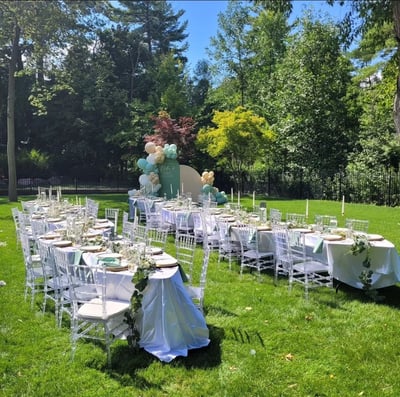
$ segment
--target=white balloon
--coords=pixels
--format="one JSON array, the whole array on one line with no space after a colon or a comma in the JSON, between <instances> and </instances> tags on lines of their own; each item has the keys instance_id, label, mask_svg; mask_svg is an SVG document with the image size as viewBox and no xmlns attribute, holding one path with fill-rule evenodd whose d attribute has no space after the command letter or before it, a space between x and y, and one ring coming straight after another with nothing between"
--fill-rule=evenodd
<instances>
[{"instance_id":1,"label":"white balloon","mask_svg":"<svg viewBox=\"0 0 400 397\"><path fill-rule=\"evenodd\" d=\"M156 156L155 152L150 154L149 154L146 159L148 162L149 163L153 165L156 164Z\"/></svg>"},{"instance_id":2,"label":"white balloon","mask_svg":"<svg viewBox=\"0 0 400 397\"><path fill-rule=\"evenodd\" d=\"M140 174L139 181L140 185L144 186L148 184L149 183L149 179L148 175L144 174L142 174L141 176Z\"/></svg>"}]
</instances>

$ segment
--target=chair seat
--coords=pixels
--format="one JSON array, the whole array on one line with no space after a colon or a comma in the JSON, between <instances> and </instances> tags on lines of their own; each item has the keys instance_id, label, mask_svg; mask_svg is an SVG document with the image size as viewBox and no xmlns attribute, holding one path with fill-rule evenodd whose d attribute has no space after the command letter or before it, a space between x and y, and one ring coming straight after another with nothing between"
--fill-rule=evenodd
<instances>
[{"instance_id":1,"label":"chair seat","mask_svg":"<svg viewBox=\"0 0 400 397\"><path fill-rule=\"evenodd\" d=\"M299 263L293 265L293 268L296 272L301 273L305 273L309 274L314 273L328 272L329 270L328 266L320 262L310 259L309 259L305 262Z\"/></svg>"},{"instance_id":2,"label":"chair seat","mask_svg":"<svg viewBox=\"0 0 400 397\"><path fill-rule=\"evenodd\" d=\"M262 258L273 257L275 253L271 252L265 252L254 250L249 250L244 252L244 256L250 258L256 259L258 258Z\"/></svg>"},{"instance_id":3,"label":"chair seat","mask_svg":"<svg viewBox=\"0 0 400 397\"><path fill-rule=\"evenodd\" d=\"M102 320L106 321L112 317L116 316L125 312L129 310L130 306L130 303L114 300L107 300L105 303L105 310L103 313L103 305L100 299L93 299L89 302L84 304L79 308L77 313L80 318L95 319Z\"/></svg>"}]
</instances>

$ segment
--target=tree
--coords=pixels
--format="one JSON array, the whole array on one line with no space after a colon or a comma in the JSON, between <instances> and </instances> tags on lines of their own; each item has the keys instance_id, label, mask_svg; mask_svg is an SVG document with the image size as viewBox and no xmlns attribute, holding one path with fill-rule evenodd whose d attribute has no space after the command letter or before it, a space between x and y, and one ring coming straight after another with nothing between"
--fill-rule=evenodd
<instances>
[{"instance_id":1,"label":"tree","mask_svg":"<svg viewBox=\"0 0 400 397\"><path fill-rule=\"evenodd\" d=\"M0 1L0 21L2 28L0 35L0 46L9 46L8 73L7 127L7 151L9 184L8 189L8 196L10 201L17 201L17 190L15 148L15 94L16 74L18 66L22 67L22 48L21 43L25 41L31 43L32 51L32 65L37 74L39 84L42 80L45 55L55 54L55 49L64 48L68 42L68 36L76 32L78 19L83 15L93 10L95 6L95 2L84 2L54 1L50 2L42 1L25 2L21 1Z\"/></svg>"},{"instance_id":2,"label":"tree","mask_svg":"<svg viewBox=\"0 0 400 397\"><path fill-rule=\"evenodd\" d=\"M177 23L184 13L181 9L175 14L171 5L164 0L151 1L145 0L138 0L134 1L128 0L118 0L119 5L113 8L114 19L131 27L142 36L147 45L148 54L155 55L166 54L173 49L174 53L180 56L187 48L185 44L180 47L177 43L180 43L188 37L185 32L187 25L187 20L181 24Z\"/></svg>"},{"instance_id":3,"label":"tree","mask_svg":"<svg viewBox=\"0 0 400 397\"><path fill-rule=\"evenodd\" d=\"M159 146L163 146L166 144L175 144L178 149L178 155L182 163L190 164L195 150L194 143L195 138L194 129L196 124L192 118L188 117L180 117L178 120L172 119L166 111L160 111L157 117L152 117L155 123L153 127L154 134L145 135L144 142L153 142Z\"/></svg>"},{"instance_id":4,"label":"tree","mask_svg":"<svg viewBox=\"0 0 400 397\"><path fill-rule=\"evenodd\" d=\"M226 13L219 14L218 20L218 24L220 28L217 32L217 36L211 38L211 44L210 55L214 58L215 62L213 65L214 73L222 74L224 78L233 82L240 95L240 105L244 106L247 100L246 95L248 72L246 66L251 53L245 41L245 36L249 28L249 16L250 10L248 6L244 6L241 1L229 1Z\"/></svg>"},{"instance_id":5,"label":"tree","mask_svg":"<svg viewBox=\"0 0 400 397\"><path fill-rule=\"evenodd\" d=\"M258 13L252 19L251 28L246 36L246 42L253 55L248 61L246 67L248 71L247 90L249 102L257 108L263 110L263 114L269 121L273 114L274 110L270 107L271 100L275 95L275 90L273 76L277 66L284 57L286 51L290 28L286 15L282 12L269 10L263 10L259 7L253 9Z\"/></svg>"},{"instance_id":6,"label":"tree","mask_svg":"<svg viewBox=\"0 0 400 397\"><path fill-rule=\"evenodd\" d=\"M339 33L334 25L314 20L310 16L306 16L298 30L293 36L285 57L279 65L274 76L276 83L274 98L270 98L272 102L273 116L270 121L277 134L277 149L274 154L279 156L283 169L288 170L304 169L314 172L321 176L332 176L346 165L347 154L353 143L352 131L357 125L348 110L346 101L348 88L351 81L351 63L341 54Z\"/></svg>"},{"instance_id":7,"label":"tree","mask_svg":"<svg viewBox=\"0 0 400 397\"><path fill-rule=\"evenodd\" d=\"M265 119L242 107L238 107L232 111L216 111L212 120L216 127L214 128L210 127L201 129L198 134L197 141L201 148L216 160L217 164L231 174L238 190L242 189L244 176L251 168L257 160L266 156L269 148L274 136Z\"/></svg>"}]
</instances>

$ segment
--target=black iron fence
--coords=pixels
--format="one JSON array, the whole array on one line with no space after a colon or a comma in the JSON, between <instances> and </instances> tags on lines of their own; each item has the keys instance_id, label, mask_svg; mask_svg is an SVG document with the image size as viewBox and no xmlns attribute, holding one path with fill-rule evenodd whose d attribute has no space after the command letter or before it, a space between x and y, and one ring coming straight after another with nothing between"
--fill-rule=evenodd
<instances>
[{"instance_id":1,"label":"black iron fence","mask_svg":"<svg viewBox=\"0 0 400 397\"><path fill-rule=\"evenodd\" d=\"M344 194L346 201L358 203L367 203L380 205L395 206L400 205L400 172L391 170L379 169L381 170L367 170L364 172L354 172L338 173L331 177L321 177L320 175L301 172L295 173L279 172L269 171L267 174L258 176L255 183L247 182L246 187L248 191L254 190L259 193L263 193L268 196L272 197L300 199L307 198L314 199L341 200Z\"/></svg>"},{"instance_id":2,"label":"black iron fence","mask_svg":"<svg viewBox=\"0 0 400 397\"><path fill-rule=\"evenodd\" d=\"M126 193L134 187L127 181L105 179L94 181L82 180L78 178L52 178L48 179L36 178L20 178L18 180L17 187L18 195L34 195L38 193L38 187L60 186L64 194L88 194L90 193L94 194L101 193ZM0 195L8 195L8 188L7 181L0 182Z\"/></svg>"},{"instance_id":3,"label":"black iron fence","mask_svg":"<svg viewBox=\"0 0 400 397\"><path fill-rule=\"evenodd\" d=\"M344 195L347 202L364 203L392 206L400 205L400 172L391 170L381 169L377 170L367 170L363 172L356 172L338 173L331 177L322 177L316 174L301 172L279 172L270 170L266 173L252 174L244 184L244 191L250 192L255 191L260 194L273 198L302 199L307 198L312 199L341 200ZM114 180L108 179L93 181L81 180L77 178L59 178L53 179L23 178L18 180L18 195L33 195L38 193L38 186L61 186L64 194L109 193L124 193L133 188L138 188L137 183L133 183L126 180ZM0 181L0 195L8 195L6 181ZM230 186L224 187L222 183L217 185L221 190L230 191Z\"/></svg>"}]
</instances>

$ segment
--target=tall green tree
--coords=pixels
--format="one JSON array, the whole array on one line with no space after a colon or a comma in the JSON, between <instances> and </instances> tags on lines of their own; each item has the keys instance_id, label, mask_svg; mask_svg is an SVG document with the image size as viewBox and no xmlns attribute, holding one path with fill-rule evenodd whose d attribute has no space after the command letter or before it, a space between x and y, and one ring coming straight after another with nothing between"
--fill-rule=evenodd
<instances>
[{"instance_id":1,"label":"tall green tree","mask_svg":"<svg viewBox=\"0 0 400 397\"><path fill-rule=\"evenodd\" d=\"M187 27L187 21L180 23L179 20L184 14L184 9L174 13L172 6L165 0L137 0L133 1L129 0L119 0L113 8L114 20L128 26L140 34L147 46L148 53L152 55L168 54L172 49L176 55L181 56L187 48L186 44L182 43L187 37L185 31Z\"/></svg>"},{"instance_id":2,"label":"tall green tree","mask_svg":"<svg viewBox=\"0 0 400 397\"><path fill-rule=\"evenodd\" d=\"M0 1L0 23L2 27L0 34L0 45L9 47L8 68L7 130L7 143L8 177L9 181L8 190L9 201L17 201L17 179L15 149L15 99L16 73L18 68L22 69L22 42L29 42L32 49L31 57L26 61L26 66L30 66L36 73L39 84L43 82L45 56L50 61L55 55L57 50L64 48L70 42L69 37L78 31L78 22L81 22L84 15L88 15L95 8L96 2L44 1Z\"/></svg>"},{"instance_id":3,"label":"tall green tree","mask_svg":"<svg viewBox=\"0 0 400 397\"><path fill-rule=\"evenodd\" d=\"M248 95L250 103L257 109L262 109L264 117L269 120L273 115L274 111L270 105L270 99L274 97L275 93L273 76L277 66L285 55L290 30L287 15L280 11L265 9L259 6L254 7L255 14L252 18L251 28L246 36L246 42L248 47L251 51L252 55L248 62L246 67L249 73L248 82Z\"/></svg>"},{"instance_id":4,"label":"tall green tree","mask_svg":"<svg viewBox=\"0 0 400 397\"><path fill-rule=\"evenodd\" d=\"M276 85L273 101L274 117L270 121L277 134L277 152L281 165L285 170L307 169L322 176L330 176L346 166L347 153L352 146L353 137L351 131L357 126L347 107L347 93L351 78L352 65L341 53L340 40L337 29L331 24L327 24L314 20L310 15L303 18L297 32L293 35L292 40L284 58L274 74Z\"/></svg>"},{"instance_id":5,"label":"tall green tree","mask_svg":"<svg viewBox=\"0 0 400 397\"><path fill-rule=\"evenodd\" d=\"M244 106L247 102L247 88L249 73L247 66L248 59L252 56L252 52L246 44L245 36L249 30L250 24L250 7L241 1L235 1L229 0L226 13L220 13L218 17L218 24L219 28L216 36L211 38L210 42L211 46L209 52L214 61L212 67L214 75L219 74L225 82L230 81L233 87L239 93L239 101L236 105Z\"/></svg>"}]
</instances>

